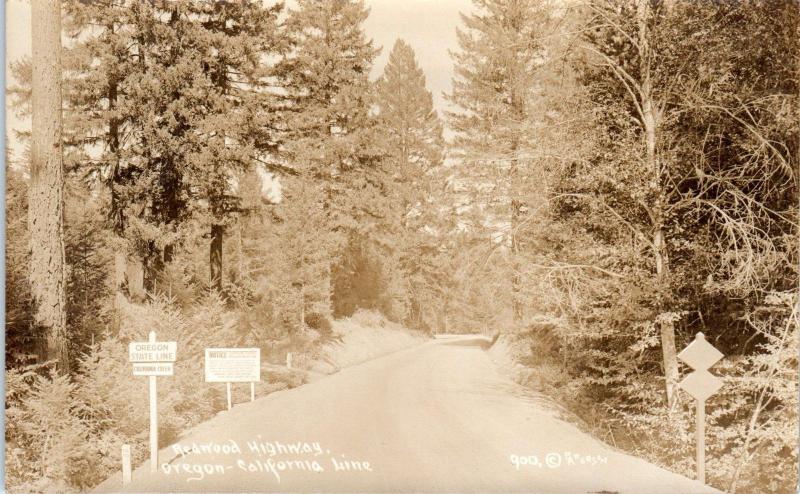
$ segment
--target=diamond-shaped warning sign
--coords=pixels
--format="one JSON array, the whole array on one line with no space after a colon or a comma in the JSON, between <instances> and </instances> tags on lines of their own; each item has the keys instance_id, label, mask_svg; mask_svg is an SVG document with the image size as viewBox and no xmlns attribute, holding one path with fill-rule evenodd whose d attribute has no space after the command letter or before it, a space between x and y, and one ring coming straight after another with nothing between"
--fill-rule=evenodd
<instances>
[{"instance_id":1,"label":"diamond-shaped warning sign","mask_svg":"<svg viewBox=\"0 0 800 494\"><path fill-rule=\"evenodd\" d=\"M698 333L694 341L688 345L688 346L676 356L695 370L707 370L722 358L724 355L709 343L705 339L703 333Z\"/></svg>"},{"instance_id":2,"label":"diamond-shaped warning sign","mask_svg":"<svg viewBox=\"0 0 800 494\"><path fill-rule=\"evenodd\" d=\"M678 385L697 400L704 401L717 392L722 386L724 382L706 370L702 370L693 372L684 378Z\"/></svg>"}]
</instances>

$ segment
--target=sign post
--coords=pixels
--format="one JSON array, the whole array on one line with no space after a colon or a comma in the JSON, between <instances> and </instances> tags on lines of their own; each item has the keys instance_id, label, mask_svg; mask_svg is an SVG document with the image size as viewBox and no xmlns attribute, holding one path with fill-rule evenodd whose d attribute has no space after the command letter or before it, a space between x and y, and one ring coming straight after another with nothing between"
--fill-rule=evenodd
<instances>
[{"instance_id":1,"label":"sign post","mask_svg":"<svg viewBox=\"0 0 800 494\"><path fill-rule=\"evenodd\" d=\"M696 405L696 453L697 475L697 480L704 484L705 484L705 400L697 400Z\"/></svg>"},{"instance_id":2,"label":"sign post","mask_svg":"<svg viewBox=\"0 0 800 494\"><path fill-rule=\"evenodd\" d=\"M131 449L130 445L126 444L122 446L122 479L123 485L129 484L131 481Z\"/></svg>"},{"instance_id":3,"label":"sign post","mask_svg":"<svg viewBox=\"0 0 800 494\"><path fill-rule=\"evenodd\" d=\"M176 359L177 342L156 342L156 332L150 331L148 342L131 342L129 346L129 359L133 364L133 376L149 376L149 400L150 422L150 452L151 472L157 472L158 448L157 384L157 376L171 376L174 372L173 363Z\"/></svg>"},{"instance_id":4,"label":"sign post","mask_svg":"<svg viewBox=\"0 0 800 494\"><path fill-rule=\"evenodd\" d=\"M149 433L150 445L151 472L157 472L158 446L158 426L157 403L157 378L154 374L149 377L149 401L150 423L150 435ZM154 332L150 332L150 341L155 341Z\"/></svg>"},{"instance_id":5,"label":"sign post","mask_svg":"<svg viewBox=\"0 0 800 494\"><path fill-rule=\"evenodd\" d=\"M695 370L687 375L678 385L696 399L696 416L697 480L705 485L705 403L707 399L718 391L724 383L707 370L723 357L722 353L706 341L703 333L699 331L694 341L676 356Z\"/></svg>"},{"instance_id":6,"label":"sign post","mask_svg":"<svg viewBox=\"0 0 800 494\"><path fill-rule=\"evenodd\" d=\"M251 402L255 397L255 382L260 381L260 348L205 348L205 382L226 382L227 405L229 411L232 407L231 383L238 382L250 383Z\"/></svg>"}]
</instances>

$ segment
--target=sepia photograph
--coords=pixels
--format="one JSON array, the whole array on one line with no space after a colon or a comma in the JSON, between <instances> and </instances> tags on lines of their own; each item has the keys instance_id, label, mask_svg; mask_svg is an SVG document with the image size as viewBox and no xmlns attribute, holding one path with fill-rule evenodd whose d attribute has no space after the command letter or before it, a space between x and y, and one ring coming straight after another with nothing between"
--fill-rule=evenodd
<instances>
[{"instance_id":1,"label":"sepia photograph","mask_svg":"<svg viewBox=\"0 0 800 494\"><path fill-rule=\"evenodd\" d=\"M796 494L798 490L800 315L800 0L4 0L4 161L4 403L3 491L13 494L108 493Z\"/></svg>"}]
</instances>

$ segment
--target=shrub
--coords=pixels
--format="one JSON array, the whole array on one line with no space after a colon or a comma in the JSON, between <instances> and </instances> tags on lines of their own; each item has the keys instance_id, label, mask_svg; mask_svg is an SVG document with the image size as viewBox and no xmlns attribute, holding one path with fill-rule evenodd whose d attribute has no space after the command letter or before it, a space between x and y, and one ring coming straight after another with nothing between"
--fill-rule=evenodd
<instances>
[{"instance_id":1,"label":"shrub","mask_svg":"<svg viewBox=\"0 0 800 494\"><path fill-rule=\"evenodd\" d=\"M181 433L212 416L224 406L217 390L211 385L198 385L198 376L202 375L204 348L220 346L246 346L254 343L247 335L237 331L236 314L226 311L219 297L211 297L190 309L190 316L165 299L158 299L147 305L125 305L119 334L105 338L93 345L78 360L77 372L72 378L51 373L42 365L7 371L7 483L14 492L71 491L89 488L106 478L119 468L118 458L122 444L131 444L135 464L143 461L146 457L149 424L147 379L132 376L127 347L129 341L146 341L150 330L156 331L158 341L177 341L179 354L173 377L159 380L160 446L165 446L174 441Z\"/></svg>"},{"instance_id":2,"label":"shrub","mask_svg":"<svg viewBox=\"0 0 800 494\"><path fill-rule=\"evenodd\" d=\"M36 366L20 371L8 371L6 449L8 486L12 492L65 491L89 487L103 478L104 473L92 467L98 457L95 423L91 420L92 410L81 401L77 392L78 384L71 382L68 376L59 375L40 366Z\"/></svg>"},{"instance_id":3,"label":"shrub","mask_svg":"<svg viewBox=\"0 0 800 494\"><path fill-rule=\"evenodd\" d=\"M329 319L321 314L317 313L310 313L305 316L305 321L307 325L318 332L323 336L330 335L332 331L332 325Z\"/></svg>"}]
</instances>

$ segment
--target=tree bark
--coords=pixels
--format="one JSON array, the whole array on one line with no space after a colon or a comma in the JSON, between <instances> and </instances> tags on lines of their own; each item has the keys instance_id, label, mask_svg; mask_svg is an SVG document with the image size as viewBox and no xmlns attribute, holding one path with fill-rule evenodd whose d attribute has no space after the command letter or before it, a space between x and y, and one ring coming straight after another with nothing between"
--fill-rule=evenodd
<instances>
[{"instance_id":1,"label":"tree bark","mask_svg":"<svg viewBox=\"0 0 800 494\"><path fill-rule=\"evenodd\" d=\"M127 283L128 294L133 302L143 303L146 299L145 282L144 284L145 272L145 267L142 261L139 259L130 258L132 259L127 259L126 268L125 279Z\"/></svg>"},{"instance_id":2,"label":"tree bark","mask_svg":"<svg viewBox=\"0 0 800 494\"><path fill-rule=\"evenodd\" d=\"M299 327L301 331L305 326L306 317L305 302L305 286L304 281L301 280L292 282L292 288L296 289L299 309ZM301 267L297 266L296 267L301 269Z\"/></svg>"},{"instance_id":3,"label":"tree bark","mask_svg":"<svg viewBox=\"0 0 800 494\"><path fill-rule=\"evenodd\" d=\"M114 256L115 266L115 274L114 278L115 294L114 309L113 330L117 335L121 327L122 315L122 308L126 302L125 287L127 260L125 253L120 251L116 251Z\"/></svg>"},{"instance_id":4,"label":"tree bark","mask_svg":"<svg viewBox=\"0 0 800 494\"><path fill-rule=\"evenodd\" d=\"M657 305L659 313L665 312L667 308L664 296L668 289L669 260L664 240L663 221L664 200L661 167L657 154L658 128L659 116L655 108L652 88L651 71L652 54L649 45L648 20L650 9L648 0L639 0L637 11L639 31L640 63L641 84L639 89L641 101L642 123L645 135L647 164L652 172L653 178L658 185L659 196L653 205L651 212L653 224L653 236L652 240L656 270L656 278L659 291ZM668 409L672 410L676 396L676 389L679 376L674 327L672 320L659 322L660 335L665 381L665 388Z\"/></svg>"},{"instance_id":5,"label":"tree bark","mask_svg":"<svg viewBox=\"0 0 800 494\"><path fill-rule=\"evenodd\" d=\"M223 264L222 257L224 230L224 226L220 225L212 225L211 230L210 257L210 280L211 286L221 294L222 292L222 270Z\"/></svg>"},{"instance_id":6,"label":"tree bark","mask_svg":"<svg viewBox=\"0 0 800 494\"><path fill-rule=\"evenodd\" d=\"M661 320L659 324L665 380L665 389L668 409L672 411L675 401L679 375L674 326L672 320ZM659 289L658 309L661 314L667 309L664 299L664 293L668 288L668 280L669 264L663 239L663 227L659 224L655 231L653 241L655 251L656 273Z\"/></svg>"},{"instance_id":7,"label":"tree bark","mask_svg":"<svg viewBox=\"0 0 800 494\"><path fill-rule=\"evenodd\" d=\"M525 205L524 201L518 192L520 186L516 183L518 179L520 135L513 135L511 145L511 162L509 172L509 192L511 196L511 219L510 223L511 233L511 241L512 271L511 275L512 301L512 311L514 324L518 326L522 324L524 313L524 309L521 297L521 268L519 242L519 227ZM511 82L511 93L510 97L512 114L517 125L521 126L525 116L525 103L519 90L520 82L516 79L525 76L519 73Z\"/></svg>"},{"instance_id":8,"label":"tree bark","mask_svg":"<svg viewBox=\"0 0 800 494\"><path fill-rule=\"evenodd\" d=\"M523 318L523 305L521 301L521 264L519 258L519 249L518 232L517 232L522 214L523 202L517 199L513 199L511 203L512 212L511 223L511 254L513 259L511 280L512 290L512 302L513 320L516 325L521 325Z\"/></svg>"},{"instance_id":9,"label":"tree bark","mask_svg":"<svg viewBox=\"0 0 800 494\"><path fill-rule=\"evenodd\" d=\"M244 279L245 273L245 264L243 248L243 227L244 217L240 216L238 223L237 248L238 274L239 281L240 280Z\"/></svg>"},{"instance_id":10,"label":"tree bark","mask_svg":"<svg viewBox=\"0 0 800 494\"><path fill-rule=\"evenodd\" d=\"M109 129L108 138L109 148L113 161L110 184L111 204L110 210L112 229L117 236L122 238L124 230L124 218L117 184L120 172L119 151L119 119L112 116L109 120ZM115 252L115 275L114 279L115 295L113 326L113 332L118 333L121 327L122 317L122 308L127 299L125 293L127 262L127 255L123 248ZM118 93L117 74L111 73L109 77L108 90L109 110L116 108ZM113 35L114 27L113 22L105 28Z\"/></svg>"},{"instance_id":11,"label":"tree bark","mask_svg":"<svg viewBox=\"0 0 800 494\"><path fill-rule=\"evenodd\" d=\"M62 143L61 46L61 3L48 0L33 0L31 5L32 23L32 135L28 218L30 237L30 265L29 276L33 310L32 329L35 335L42 335L39 358L56 360L59 372L69 372L69 360L66 318L66 280L63 225L64 209L63 201L64 187Z\"/></svg>"}]
</instances>

